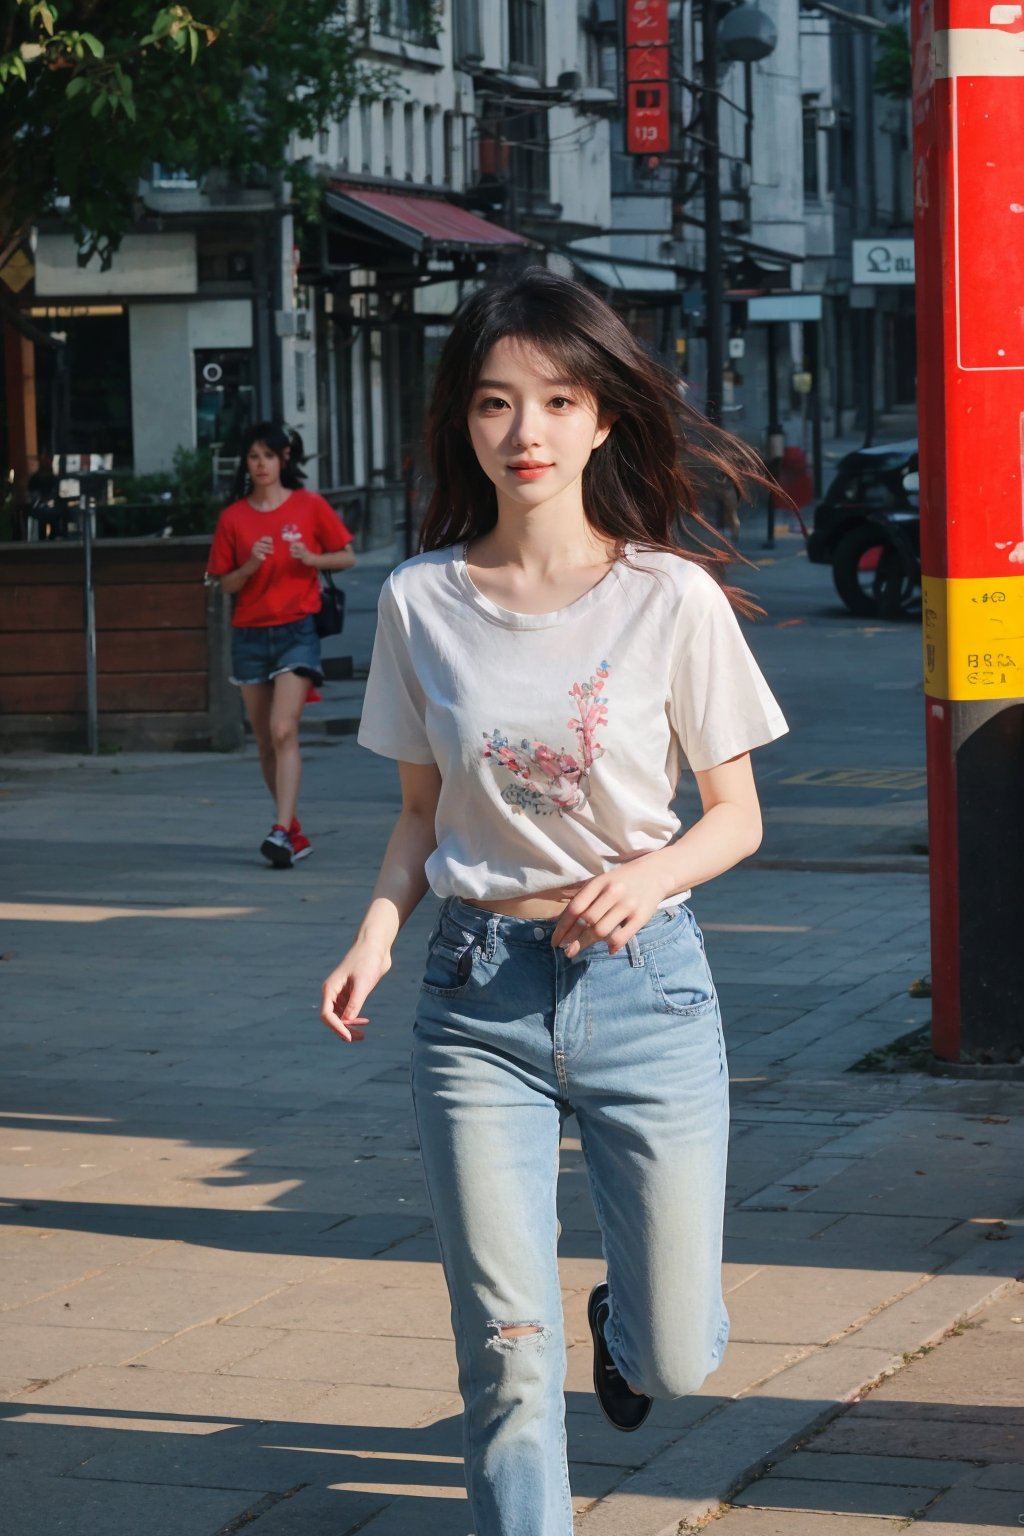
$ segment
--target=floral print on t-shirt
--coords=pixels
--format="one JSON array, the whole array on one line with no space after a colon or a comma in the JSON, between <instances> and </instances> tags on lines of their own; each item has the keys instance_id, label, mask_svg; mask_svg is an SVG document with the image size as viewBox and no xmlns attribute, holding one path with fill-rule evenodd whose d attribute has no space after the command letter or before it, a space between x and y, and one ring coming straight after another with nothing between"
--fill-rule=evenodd
<instances>
[{"instance_id":1,"label":"floral print on t-shirt","mask_svg":"<svg viewBox=\"0 0 1024 1536\"><path fill-rule=\"evenodd\" d=\"M506 735L496 728L489 734L485 732L483 756L512 775L513 781L502 790L502 799L515 811L531 811L536 815L563 814L581 809L589 799L591 766L605 753L596 733L608 722L607 700L601 693L611 671L607 661L602 661L587 682L573 684L569 691L578 713L566 723L577 737L576 755L563 749L555 749L540 741L524 738L514 747Z\"/></svg>"}]
</instances>

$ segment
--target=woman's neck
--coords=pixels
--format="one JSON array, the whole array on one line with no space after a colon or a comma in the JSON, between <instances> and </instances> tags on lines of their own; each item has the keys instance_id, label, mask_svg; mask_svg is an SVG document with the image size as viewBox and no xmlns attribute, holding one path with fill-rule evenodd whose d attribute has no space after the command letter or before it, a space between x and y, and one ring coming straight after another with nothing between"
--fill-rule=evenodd
<instances>
[{"instance_id":1,"label":"woman's neck","mask_svg":"<svg viewBox=\"0 0 1024 1536\"><path fill-rule=\"evenodd\" d=\"M472 544L473 562L491 566L514 566L541 576L551 571L574 566L590 566L611 559L614 543L594 529L586 518L581 499L560 505L550 502L534 508L499 501L498 520L492 531Z\"/></svg>"},{"instance_id":2,"label":"woman's neck","mask_svg":"<svg viewBox=\"0 0 1024 1536\"><path fill-rule=\"evenodd\" d=\"M278 482L275 486L269 487L257 496L252 490L246 497L253 508L260 511L270 511L277 510L287 500L291 493L290 489Z\"/></svg>"}]
</instances>

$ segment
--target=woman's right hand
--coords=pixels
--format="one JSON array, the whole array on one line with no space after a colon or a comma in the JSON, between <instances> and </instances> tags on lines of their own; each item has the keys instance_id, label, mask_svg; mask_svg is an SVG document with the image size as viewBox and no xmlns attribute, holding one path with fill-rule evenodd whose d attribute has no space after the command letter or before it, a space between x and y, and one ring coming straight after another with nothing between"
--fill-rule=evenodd
<instances>
[{"instance_id":1,"label":"woman's right hand","mask_svg":"<svg viewBox=\"0 0 1024 1536\"><path fill-rule=\"evenodd\" d=\"M364 1037L364 1028L370 1020L360 1012L369 994L391 967L390 954L357 942L323 983L320 1017L325 1025L347 1043L360 1042Z\"/></svg>"},{"instance_id":2,"label":"woman's right hand","mask_svg":"<svg viewBox=\"0 0 1024 1536\"><path fill-rule=\"evenodd\" d=\"M251 550L249 560L258 566L273 553L273 538L269 536L261 536L254 544Z\"/></svg>"}]
</instances>

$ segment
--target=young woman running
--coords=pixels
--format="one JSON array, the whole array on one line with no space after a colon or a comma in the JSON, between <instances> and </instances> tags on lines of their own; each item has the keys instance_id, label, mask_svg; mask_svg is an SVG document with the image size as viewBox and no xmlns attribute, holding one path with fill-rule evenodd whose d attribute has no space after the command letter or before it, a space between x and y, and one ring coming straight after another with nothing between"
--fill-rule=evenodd
<instances>
[{"instance_id":1,"label":"young woman running","mask_svg":"<svg viewBox=\"0 0 1024 1536\"><path fill-rule=\"evenodd\" d=\"M302 768L297 728L311 683L323 682L319 639L313 619L321 603L319 572L349 569L355 564L349 529L323 498L302 488L301 441L277 425L265 421L251 428L244 441L233 503L219 516L207 569L226 593L237 595L233 617L231 681L241 688L244 705L258 746L262 774L275 805L276 820L261 845L261 852L273 867L288 867L313 851L296 815Z\"/></svg>"},{"instance_id":2,"label":"young woman running","mask_svg":"<svg viewBox=\"0 0 1024 1536\"><path fill-rule=\"evenodd\" d=\"M384 589L359 741L399 763L403 803L367 913L347 954L323 985L322 1020L344 1041L363 1039L366 998L389 968L396 934L429 887L445 900L431 938L413 1036L413 1088L422 1154L451 1302L464 1406L465 1467L476 1536L571 1536L562 1390L566 1363L556 1250L556 1178L561 1124L575 1113L602 1235L608 1277L590 1295L595 1387L604 1413L619 1430L637 1429L656 1398L690 1394L720 1362L729 1330L720 1277L729 1091L717 999L687 894L756 850L762 830L748 752L787 727L743 639L725 591L702 564L681 554L670 537L679 511L695 513L692 485L680 465L689 420L671 375L650 359L611 310L581 286L540 270L474 296L461 311L439 362L429 429L435 484L419 555L393 572ZM699 422L699 451L734 478L753 465L744 448ZM696 775L704 813L683 835L672 804L683 763Z\"/></svg>"}]
</instances>

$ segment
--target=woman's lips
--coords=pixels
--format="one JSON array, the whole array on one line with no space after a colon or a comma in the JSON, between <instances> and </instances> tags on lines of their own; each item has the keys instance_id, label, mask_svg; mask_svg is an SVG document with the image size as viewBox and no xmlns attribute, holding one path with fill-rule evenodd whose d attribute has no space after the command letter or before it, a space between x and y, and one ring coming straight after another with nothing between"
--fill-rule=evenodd
<instances>
[{"instance_id":1,"label":"woman's lips","mask_svg":"<svg viewBox=\"0 0 1024 1536\"><path fill-rule=\"evenodd\" d=\"M522 480L534 480L554 466L550 464L529 462L522 464L512 464L508 466L512 473Z\"/></svg>"}]
</instances>

